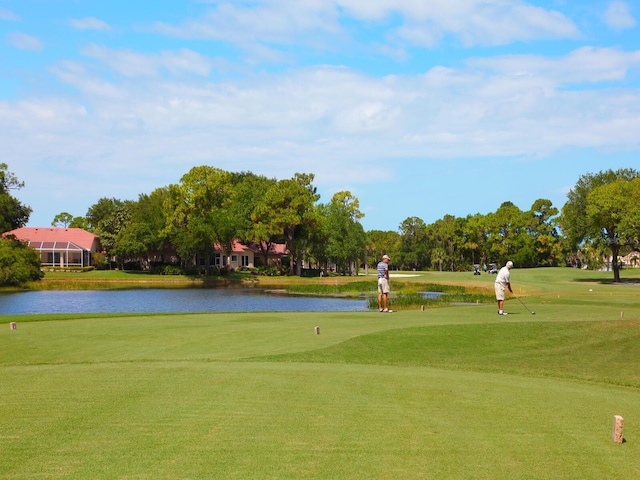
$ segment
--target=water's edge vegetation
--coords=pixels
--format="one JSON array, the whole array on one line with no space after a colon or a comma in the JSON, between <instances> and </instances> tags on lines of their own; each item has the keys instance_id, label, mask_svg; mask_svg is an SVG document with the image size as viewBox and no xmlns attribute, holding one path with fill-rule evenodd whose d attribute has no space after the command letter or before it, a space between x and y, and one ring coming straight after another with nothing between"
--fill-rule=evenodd
<instances>
[{"instance_id":1,"label":"water's edge vegetation","mask_svg":"<svg viewBox=\"0 0 640 480\"><path fill-rule=\"evenodd\" d=\"M172 289L189 288L263 288L274 294L359 298L367 299L369 308L377 309L377 294L375 277L369 276L312 278L288 277L265 278L239 274L234 274L224 277L195 277L181 276L171 277L116 271L102 272L68 273L64 272L48 273L43 280L29 283L24 290L108 290L164 288ZM425 280L414 279L410 282L394 281L390 297L396 310L411 308L425 308L444 305L493 303L493 296L483 288L435 283ZM428 295L435 292L440 295ZM6 289L2 291L17 291Z\"/></svg>"}]
</instances>

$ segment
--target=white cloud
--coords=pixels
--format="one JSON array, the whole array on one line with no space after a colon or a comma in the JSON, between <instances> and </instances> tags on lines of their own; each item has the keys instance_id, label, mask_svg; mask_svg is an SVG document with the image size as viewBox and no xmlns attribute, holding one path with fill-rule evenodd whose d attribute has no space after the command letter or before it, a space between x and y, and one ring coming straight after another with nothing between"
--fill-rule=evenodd
<instances>
[{"instance_id":1,"label":"white cloud","mask_svg":"<svg viewBox=\"0 0 640 480\"><path fill-rule=\"evenodd\" d=\"M316 31L332 34L340 33L336 21L336 13L330 2L315 4L304 2L263 1L248 5L224 3L209 11L203 18L190 20L175 26L164 23L158 23L154 26L157 31L170 35L189 38L205 38L222 40L241 45L250 42L270 42L288 44L298 35Z\"/></svg>"},{"instance_id":2,"label":"white cloud","mask_svg":"<svg viewBox=\"0 0 640 480\"><path fill-rule=\"evenodd\" d=\"M339 4L360 19L374 19L381 20L397 13L404 19L398 30L399 36L413 45L431 47L437 43L444 34L452 34L458 36L466 46L483 45L501 45L516 41L544 38L577 38L580 32L572 21L559 12L540 8L524 2L509 0L468 0L462 1L434 0L427 2L419 0L384 0L373 2L365 0L338 0Z\"/></svg>"},{"instance_id":3,"label":"white cloud","mask_svg":"<svg viewBox=\"0 0 640 480\"><path fill-rule=\"evenodd\" d=\"M209 164L231 171L248 171L286 179L298 171L315 173L318 186L349 184L351 190L385 177L387 168L401 162L519 155L533 157L568 148L639 149L640 90L611 86L640 66L640 52L608 48L582 47L562 56L514 55L469 59L457 68L438 66L420 74L374 77L346 67L320 66L292 69L277 73L232 74L220 81L217 74L219 60L187 49L164 50L153 54L89 44L82 49L83 61L61 61L49 70L67 87L63 96L50 95L0 102L0 142L5 163L32 171L48 171L37 184L49 199L90 198L93 202L101 196L135 199L138 194L176 181L194 165ZM70 191L63 180L64 173L89 178L119 178L125 181Z\"/></svg>"},{"instance_id":4,"label":"white cloud","mask_svg":"<svg viewBox=\"0 0 640 480\"><path fill-rule=\"evenodd\" d=\"M128 49L116 50L91 44L82 49L82 54L93 59L97 60L119 74L128 77L144 77L157 76L166 71L173 75L187 75L208 76L215 65L220 63L193 51L186 49L175 51L163 51L158 54L147 54Z\"/></svg>"},{"instance_id":5,"label":"white cloud","mask_svg":"<svg viewBox=\"0 0 640 480\"><path fill-rule=\"evenodd\" d=\"M108 31L112 30L109 24L101 20L91 17L87 18L79 19L71 19L70 24L75 28L81 30L89 30Z\"/></svg>"},{"instance_id":6,"label":"white cloud","mask_svg":"<svg viewBox=\"0 0 640 480\"><path fill-rule=\"evenodd\" d=\"M6 102L4 106L10 138L0 138L2 144L15 146L9 155L13 158L38 158L43 152L54 151L63 157L106 162L113 171L125 171L137 163L142 172L147 169L169 167L183 171L194 164L209 162L231 170L240 167L267 174L295 161L299 168L326 177L356 178L374 159L433 158L543 154L568 146L638 145L640 93L634 90L590 89L585 84L575 92L564 88L572 82L599 82L619 78L640 62L639 53L614 50L580 49L558 59L529 56L517 56L470 60L467 67L459 69L436 67L423 74L374 78L347 68L313 67L292 70L279 74L263 74L233 82L217 82L198 76L183 79L180 75L157 79L157 70L172 65L175 71L192 70L180 64L190 58L183 50L150 56L93 47L92 58L128 74L108 82L91 71L95 66L66 62L53 69L61 80L82 93L82 104L43 99L31 102ZM19 144L31 152L18 152ZM139 63L136 71L129 65Z\"/></svg>"},{"instance_id":7,"label":"white cloud","mask_svg":"<svg viewBox=\"0 0 640 480\"><path fill-rule=\"evenodd\" d=\"M489 70L513 78L521 79L530 78L546 88L554 88L562 86L620 80L625 78L629 70L640 67L640 51L626 52L612 48L581 47L561 57L554 58L537 55L508 55L489 58L478 58L466 60L470 66Z\"/></svg>"},{"instance_id":8,"label":"white cloud","mask_svg":"<svg viewBox=\"0 0 640 480\"><path fill-rule=\"evenodd\" d=\"M16 21L20 20L18 16L13 13L12 11L2 8L0 8L0 20Z\"/></svg>"},{"instance_id":9,"label":"white cloud","mask_svg":"<svg viewBox=\"0 0 640 480\"><path fill-rule=\"evenodd\" d=\"M617 0L609 3L609 4L605 13L605 23L611 28L617 30L622 30L632 28L636 26L636 21L630 12L626 2Z\"/></svg>"},{"instance_id":10,"label":"white cloud","mask_svg":"<svg viewBox=\"0 0 640 480\"><path fill-rule=\"evenodd\" d=\"M85 121L88 115L86 109L80 105L54 98L44 98L40 97L27 100L21 100L13 102L0 102L0 124L8 139L15 133L20 135L30 131L34 136L34 145L51 137L54 132L64 134L69 127L77 127L79 123ZM30 142L25 142L26 147Z\"/></svg>"},{"instance_id":11,"label":"white cloud","mask_svg":"<svg viewBox=\"0 0 640 480\"><path fill-rule=\"evenodd\" d=\"M40 51L44 48L44 44L39 38L19 32L13 33L7 33L6 38L7 42L14 47L21 50L36 51Z\"/></svg>"},{"instance_id":12,"label":"white cloud","mask_svg":"<svg viewBox=\"0 0 640 480\"><path fill-rule=\"evenodd\" d=\"M397 57L399 49L414 46L430 48L438 44L446 34L456 35L465 46L486 45L502 45L517 41L527 41L535 39L576 39L581 35L574 23L560 12L541 8L518 0L467 0L463 1L433 0L426 2L422 0L299 0L295 2L287 0L259 0L255 2L219 3L202 17L174 25L159 22L152 26L154 30L165 35L187 38L204 38L227 42L243 50L256 50L256 44L304 47L313 49L339 51L345 42L356 42L344 24L350 21L372 22L383 29L383 37L390 43L385 47ZM281 61L270 52L263 61Z\"/></svg>"},{"instance_id":13,"label":"white cloud","mask_svg":"<svg viewBox=\"0 0 640 480\"><path fill-rule=\"evenodd\" d=\"M62 82L76 89L84 97L91 99L99 99L108 98L114 101L118 101L122 102L126 96L126 92L120 87L107 80L100 78L88 71L86 67L78 62L68 61L64 61L49 70L58 77Z\"/></svg>"}]
</instances>

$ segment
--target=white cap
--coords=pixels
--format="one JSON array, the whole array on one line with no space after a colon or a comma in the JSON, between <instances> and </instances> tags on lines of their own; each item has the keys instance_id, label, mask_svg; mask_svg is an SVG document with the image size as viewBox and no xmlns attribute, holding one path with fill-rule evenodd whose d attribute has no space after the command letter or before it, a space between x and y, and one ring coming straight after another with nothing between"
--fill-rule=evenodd
<instances>
[{"instance_id":1,"label":"white cap","mask_svg":"<svg viewBox=\"0 0 640 480\"><path fill-rule=\"evenodd\" d=\"M382 259L385 260L385 259L390 261L390 257L389 256L385 254L386 255L383 255Z\"/></svg>"},{"instance_id":2,"label":"white cap","mask_svg":"<svg viewBox=\"0 0 640 480\"><path fill-rule=\"evenodd\" d=\"M506 265L508 268L512 268L514 264L513 263L512 261L508 261L506 264Z\"/></svg>"}]
</instances>

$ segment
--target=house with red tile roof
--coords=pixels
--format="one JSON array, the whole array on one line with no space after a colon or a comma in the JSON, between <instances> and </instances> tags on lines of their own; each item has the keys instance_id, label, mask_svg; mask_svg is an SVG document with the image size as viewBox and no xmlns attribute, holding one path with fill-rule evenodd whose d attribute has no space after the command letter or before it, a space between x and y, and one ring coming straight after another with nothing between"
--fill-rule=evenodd
<instances>
[{"instance_id":1,"label":"house with red tile roof","mask_svg":"<svg viewBox=\"0 0 640 480\"><path fill-rule=\"evenodd\" d=\"M23 227L2 234L4 236L13 235L19 240L26 242L28 246L39 252L42 266L65 267L77 267L92 266L93 253L101 251L100 240L98 236L80 228L32 227ZM286 245L271 243L266 247L256 243L245 244L235 239L230 252L226 251L219 245L214 245L215 255L212 263L216 266L236 269L244 267L252 268L264 263L266 258L267 265L282 265L282 256L286 255Z\"/></svg>"},{"instance_id":2,"label":"house with red tile roof","mask_svg":"<svg viewBox=\"0 0 640 480\"><path fill-rule=\"evenodd\" d=\"M221 267L226 267L235 269L245 267L252 268L258 265L282 265L282 256L286 255L286 246L283 244L270 243L266 248L261 248L260 244L254 243L244 244L238 240L234 240L232 245L231 252L225 252L223 248L218 244L214 244L215 257L214 258L214 265Z\"/></svg>"},{"instance_id":3,"label":"house with red tile roof","mask_svg":"<svg viewBox=\"0 0 640 480\"><path fill-rule=\"evenodd\" d=\"M28 246L39 252L42 266L50 266L65 267L69 266L80 267L91 266L93 254L101 250L99 237L87 231L80 228L32 227L22 227L2 234L6 236L13 235L20 241L27 242Z\"/></svg>"},{"instance_id":4,"label":"house with red tile roof","mask_svg":"<svg viewBox=\"0 0 640 480\"><path fill-rule=\"evenodd\" d=\"M227 268L237 269L243 267L253 268L255 255L252 250L238 240L234 240L232 244L231 251L227 251L219 244L214 244L214 249L215 253L213 261L214 265L220 268L226 267Z\"/></svg>"},{"instance_id":5,"label":"house with red tile roof","mask_svg":"<svg viewBox=\"0 0 640 480\"><path fill-rule=\"evenodd\" d=\"M283 259L288 253L285 243L264 242L254 243L253 242L248 244L248 248L250 248L258 259L258 264L265 266L281 266Z\"/></svg>"}]
</instances>

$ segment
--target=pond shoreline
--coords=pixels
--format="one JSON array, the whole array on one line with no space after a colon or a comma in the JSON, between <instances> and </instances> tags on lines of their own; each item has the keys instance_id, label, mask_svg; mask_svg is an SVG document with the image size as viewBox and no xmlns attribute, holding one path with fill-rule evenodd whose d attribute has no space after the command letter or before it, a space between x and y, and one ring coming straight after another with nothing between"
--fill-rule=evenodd
<instances>
[{"instance_id":1,"label":"pond shoreline","mask_svg":"<svg viewBox=\"0 0 640 480\"><path fill-rule=\"evenodd\" d=\"M66 289L8 292L0 294L0 311L3 315L73 313L153 313L236 312L305 311L367 311L366 299L345 297L339 298L321 295L310 295L268 294L263 288L145 288L86 290L70 290Z\"/></svg>"}]
</instances>

